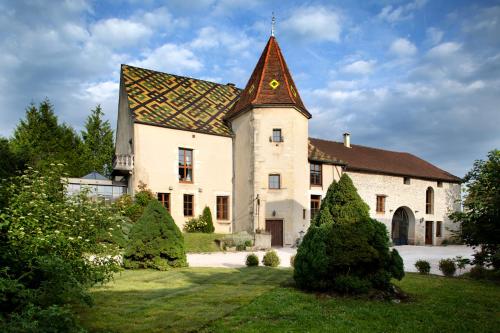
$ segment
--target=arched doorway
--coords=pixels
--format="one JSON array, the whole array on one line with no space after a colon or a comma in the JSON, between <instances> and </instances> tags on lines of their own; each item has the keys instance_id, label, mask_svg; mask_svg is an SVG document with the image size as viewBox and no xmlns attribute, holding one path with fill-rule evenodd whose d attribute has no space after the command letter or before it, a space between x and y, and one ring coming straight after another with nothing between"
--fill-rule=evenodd
<instances>
[{"instance_id":1,"label":"arched doorway","mask_svg":"<svg viewBox=\"0 0 500 333\"><path fill-rule=\"evenodd\" d=\"M395 212L393 216L392 223L392 230L391 235L392 241L394 245L408 245L409 243L408 239L410 226L410 219L409 210L404 207L399 207Z\"/></svg>"}]
</instances>

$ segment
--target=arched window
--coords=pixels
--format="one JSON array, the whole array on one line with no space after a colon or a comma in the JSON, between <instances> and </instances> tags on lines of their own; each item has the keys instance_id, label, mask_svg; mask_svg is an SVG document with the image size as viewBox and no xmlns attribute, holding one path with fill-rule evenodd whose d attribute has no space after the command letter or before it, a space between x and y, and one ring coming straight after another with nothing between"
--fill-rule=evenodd
<instances>
[{"instance_id":1,"label":"arched window","mask_svg":"<svg viewBox=\"0 0 500 333\"><path fill-rule=\"evenodd\" d=\"M426 191L426 214L433 214L434 212L434 192L432 188L433 187L428 187Z\"/></svg>"}]
</instances>

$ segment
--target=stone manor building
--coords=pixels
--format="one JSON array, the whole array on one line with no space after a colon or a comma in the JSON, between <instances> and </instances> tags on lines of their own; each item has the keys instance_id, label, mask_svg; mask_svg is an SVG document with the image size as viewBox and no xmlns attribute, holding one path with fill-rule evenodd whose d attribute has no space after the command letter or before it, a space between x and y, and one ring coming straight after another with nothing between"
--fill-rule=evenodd
<instances>
[{"instance_id":1,"label":"stone manor building","mask_svg":"<svg viewBox=\"0 0 500 333\"><path fill-rule=\"evenodd\" d=\"M349 174L363 199L370 207L371 216L386 224L394 244L439 244L449 236L453 225L447 217L450 212L460 208L460 179L441 169L411 154L351 144L350 135L345 133L342 143L308 137L308 122L311 116L301 99L276 39L271 35L244 90L239 89L232 84L221 84L125 65L121 69L114 176L128 183L128 193L133 194L141 183L147 184L170 213L181 229L187 220L200 214L205 206L211 207L216 232L225 233L244 231L266 230L272 233L272 246L290 246L307 228L330 184L344 173Z\"/></svg>"}]
</instances>

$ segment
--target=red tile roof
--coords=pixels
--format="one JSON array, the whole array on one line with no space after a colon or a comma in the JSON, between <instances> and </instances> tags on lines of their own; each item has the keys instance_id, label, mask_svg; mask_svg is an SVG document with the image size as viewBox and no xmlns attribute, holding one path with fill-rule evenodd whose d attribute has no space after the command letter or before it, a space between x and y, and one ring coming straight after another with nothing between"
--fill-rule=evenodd
<instances>
[{"instance_id":1,"label":"red tile roof","mask_svg":"<svg viewBox=\"0 0 500 333\"><path fill-rule=\"evenodd\" d=\"M296 108L308 118L312 118L310 114L306 109L301 99L275 37L271 36L246 86L234 108L227 113L225 119L230 119L251 107L260 106L271 106L278 105L291 106Z\"/></svg>"},{"instance_id":2,"label":"red tile roof","mask_svg":"<svg viewBox=\"0 0 500 333\"><path fill-rule=\"evenodd\" d=\"M339 159L347 163L347 171L355 171L393 175L400 176L407 176L416 178L450 182L460 182L461 179L425 161L418 157L408 153L391 151L357 145L351 145L351 148L344 147L344 143L312 138L308 140L314 147L334 158Z\"/></svg>"}]
</instances>

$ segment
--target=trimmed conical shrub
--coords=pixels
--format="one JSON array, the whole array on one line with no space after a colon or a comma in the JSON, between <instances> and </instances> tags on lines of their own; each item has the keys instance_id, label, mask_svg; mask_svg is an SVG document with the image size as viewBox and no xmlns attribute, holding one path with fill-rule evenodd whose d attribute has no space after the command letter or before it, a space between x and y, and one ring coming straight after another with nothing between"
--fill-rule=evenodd
<instances>
[{"instance_id":1,"label":"trimmed conical shrub","mask_svg":"<svg viewBox=\"0 0 500 333\"><path fill-rule=\"evenodd\" d=\"M351 223L369 218L369 207L361 198L358 193L356 188L347 174L343 174L338 182L334 181L330 186L325 197L322 201L320 209L312 224L319 225L325 221L324 214L323 215L323 222L320 220L322 216L321 213L324 210L328 210L334 221L341 223L347 222Z\"/></svg>"},{"instance_id":2,"label":"trimmed conical shrub","mask_svg":"<svg viewBox=\"0 0 500 333\"><path fill-rule=\"evenodd\" d=\"M161 270L165 270L171 267L183 267L187 266L183 235L168 212L159 201L152 200L147 205L142 215L134 225L131 230L129 236L129 244L126 249L124 256L124 266L127 268L152 268Z\"/></svg>"},{"instance_id":3,"label":"trimmed conical shrub","mask_svg":"<svg viewBox=\"0 0 500 333\"><path fill-rule=\"evenodd\" d=\"M207 205L203 210L201 218L205 223L205 227L204 225L203 230L204 228L203 232L206 233L213 233L215 230L213 223L211 211L209 207Z\"/></svg>"},{"instance_id":4,"label":"trimmed conical shrub","mask_svg":"<svg viewBox=\"0 0 500 333\"><path fill-rule=\"evenodd\" d=\"M387 230L384 224L370 218L368 206L360 197L350 178L345 173L338 182L331 185L321 205L320 210L305 236L297 252L295 259L295 265L294 278L299 288L310 290L332 290L342 293L362 293L374 289L390 291L392 286L390 282L391 278L401 279L404 275L402 259L395 250L389 251L389 239Z\"/></svg>"}]
</instances>

